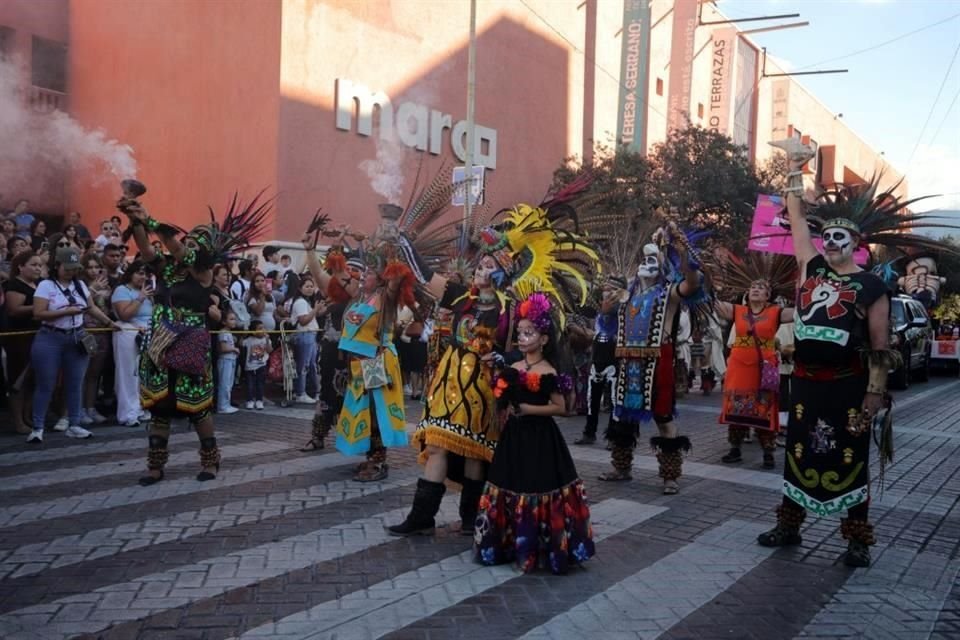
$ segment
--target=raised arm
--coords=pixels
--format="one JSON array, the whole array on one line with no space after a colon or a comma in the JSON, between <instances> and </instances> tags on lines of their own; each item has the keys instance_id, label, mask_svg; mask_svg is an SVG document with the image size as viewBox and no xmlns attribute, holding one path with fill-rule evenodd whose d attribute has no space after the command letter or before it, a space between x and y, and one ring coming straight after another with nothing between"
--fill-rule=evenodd
<instances>
[{"instance_id":1,"label":"raised arm","mask_svg":"<svg viewBox=\"0 0 960 640\"><path fill-rule=\"evenodd\" d=\"M305 249L306 257L306 264L317 285L318 288L325 296L331 279L330 274L322 267L316 254L316 248L317 240L315 234L308 232L300 239Z\"/></svg>"},{"instance_id":2,"label":"raised arm","mask_svg":"<svg viewBox=\"0 0 960 640\"><path fill-rule=\"evenodd\" d=\"M801 275L805 272L806 263L819 254L812 242L811 236L806 217L806 207L803 200L803 188L802 169L803 165L812 158L814 153L812 149L795 138L790 138L770 143L770 144L785 151L788 159L789 171L787 175L788 183L786 190L786 202L789 218L794 249Z\"/></svg>"}]
</instances>

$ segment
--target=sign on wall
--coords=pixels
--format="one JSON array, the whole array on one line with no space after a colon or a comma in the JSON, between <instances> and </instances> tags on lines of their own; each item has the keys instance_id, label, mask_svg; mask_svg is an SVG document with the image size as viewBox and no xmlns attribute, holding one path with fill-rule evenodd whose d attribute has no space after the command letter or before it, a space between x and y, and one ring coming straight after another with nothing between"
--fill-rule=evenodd
<instances>
[{"instance_id":1,"label":"sign on wall","mask_svg":"<svg viewBox=\"0 0 960 640\"><path fill-rule=\"evenodd\" d=\"M617 134L618 144L633 152L644 152L646 113L648 98L648 72L650 29L650 13L649 0L624 0L624 12L623 27L621 35L622 41L621 66Z\"/></svg>"},{"instance_id":2,"label":"sign on wall","mask_svg":"<svg viewBox=\"0 0 960 640\"><path fill-rule=\"evenodd\" d=\"M736 29L731 27L714 29L712 36L711 49L710 99L706 115L708 129L722 134L729 135L730 125L730 109L732 101L732 82L733 60L737 35Z\"/></svg>"},{"instance_id":3,"label":"sign on wall","mask_svg":"<svg viewBox=\"0 0 960 640\"><path fill-rule=\"evenodd\" d=\"M443 130L450 130L450 145L456 157L462 161L466 160L466 142L467 124L464 119L454 123L451 115L411 101L405 101L394 105L389 97L382 91L371 91L368 87L339 77L335 82L335 123L338 130L352 131L356 119L356 133L361 136L372 136L375 108L379 111L378 122L379 136L385 140L397 140L405 146L438 155L442 154ZM474 164L491 169L496 169L497 153L497 130L476 124L474 140Z\"/></svg>"},{"instance_id":4,"label":"sign on wall","mask_svg":"<svg viewBox=\"0 0 960 640\"><path fill-rule=\"evenodd\" d=\"M467 175L465 166L454 166L452 172L452 184L459 185L455 190L452 196L451 201L452 206L466 206L466 194L468 185L466 183ZM473 177L469 185L469 189L472 205L482 205L484 200L484 187L485 167L474 165L471 172Z\"/></svg>"}]
</instances>

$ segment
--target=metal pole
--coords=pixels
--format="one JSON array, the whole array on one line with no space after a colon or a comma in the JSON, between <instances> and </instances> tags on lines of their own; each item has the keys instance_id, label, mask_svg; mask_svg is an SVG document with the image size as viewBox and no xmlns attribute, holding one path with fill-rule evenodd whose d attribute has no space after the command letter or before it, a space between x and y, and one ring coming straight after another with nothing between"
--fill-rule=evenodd
<instances>
[{"instance_id":1,"label":"metal pole","mask_svg":"<svg viewBox=\"0 0 960 640\"><path fill-rule=\"evenodd\" d=\"M476 0L470 0L470 15L467 84L467 144L465 164L465 176L467 180L464 185L465 192L464 223L472 218L472 182L474 154L475 122L475 88L476 44Z\"/></svg>"}]
</instances>

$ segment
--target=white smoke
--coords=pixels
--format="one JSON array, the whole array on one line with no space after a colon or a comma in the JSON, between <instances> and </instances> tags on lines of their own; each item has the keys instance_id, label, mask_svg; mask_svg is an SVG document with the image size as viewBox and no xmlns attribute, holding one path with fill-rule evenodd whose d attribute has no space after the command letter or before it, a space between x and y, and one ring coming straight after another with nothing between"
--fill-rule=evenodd
<instances>
[{"instance_id":1,"label":"white smoke","mask_svg":"<svg viewBox=\"0 0 960 640\"><path fill-rule=\"evenodd\" d=\"M387 203L399 204L403 193L405 179L403 171L403 162L408 150L396 137L395 133L389 138L385 139L378 136L376 144L376 158L362 161L358 166L367 174L373 191L383 196Z\"/></svg>"},{"instance_id":2,"label":"white smoke","mask_svg":"<svg viewBox=\"0 0 960 640\"><path fill-rule=\"evenodd\" d=\"M0 138L3 142L3 151L0 156L0 189L8 196L14 197L35 191L38 183L52 185L59 181L67 170L91 184L136 177L137 167L131 147L109 138L104 131L86 129L64 112L41 113L31 108L26 98L29 88L22 80L22 70L12 62L0 61Z\"/></svg>"},{"instance_id":3,"label":"white smoke","mask_svg":"<svg viewBox=\"0 0 960 640\"><path fill-rule=\"evenodd\" d=\"M387 202L400 205L405 185L404 162L408 155L416 152L402 144L397 135L397 128L410 126L408 122L401 122L397 119L386 138L380 136L379 127L376 133L376 158L360 162L359 167L367 174L372 190L384 197ZM403 95L393 100L395 106L403 102L412 102L427 106L432 105L436 94L435 82L426 81L408 88ZM444 69L451 64L445 62Z\"/></svg>"}]
</instances>

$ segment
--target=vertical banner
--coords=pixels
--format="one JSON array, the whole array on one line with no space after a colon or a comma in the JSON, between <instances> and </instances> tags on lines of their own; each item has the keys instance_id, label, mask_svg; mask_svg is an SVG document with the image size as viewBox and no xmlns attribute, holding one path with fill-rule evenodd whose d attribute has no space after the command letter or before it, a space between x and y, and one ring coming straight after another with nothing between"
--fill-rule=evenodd
<instances>
[{"instance_id":1,"label":"vertical banner","mask_svg":"<svg viewBox=\"0 0 960 640\"><path fill-rule=\"evenodd\" d=\"M788 137L788 109L790 84L790 80L786 78L778 78L773 81L771 86L772 90L772 123L771 140L780 140Z\"/></svg>"},{"instance_id":2,"label":"vertical banner","mask_svg":"<svg viewBox=\"0 0 960 640\"><path fill-rule=\"evenodd\" d=\"M711 54L711 71L710 104L707 115L708 124L707 128L718 133L729 135L730 125L730 110L732 99L732 90L733 60L737 35L736 28L726 27L713 30L710 48Z\"/></svg>"},{"instance_id":3,"label":"vertical banner","mask_svg":"<svg viewBox=\"0 0 960 640\"><path fill-rule=\"evenodd\" d=\"M674 5L668 95L668 130L680 129L687 125L683 114L690 114L693 58L695 53L695 33L698 22L697 14L698 0L677 0Z\"/></svg>"},{"instance_id":4,"label":"vertical banner","mask_svg":"<svg viewBox=\"0 0 960 640\"><path fill-rule=\"evenodd\" d=\"M645 130L648 89L649 44L650 38L650 11L649 0L624 0L624 16L621 36L622 40L621 66L617 132L618 146L633 152L645 152Z\"/></svg>"}]
</instances>

